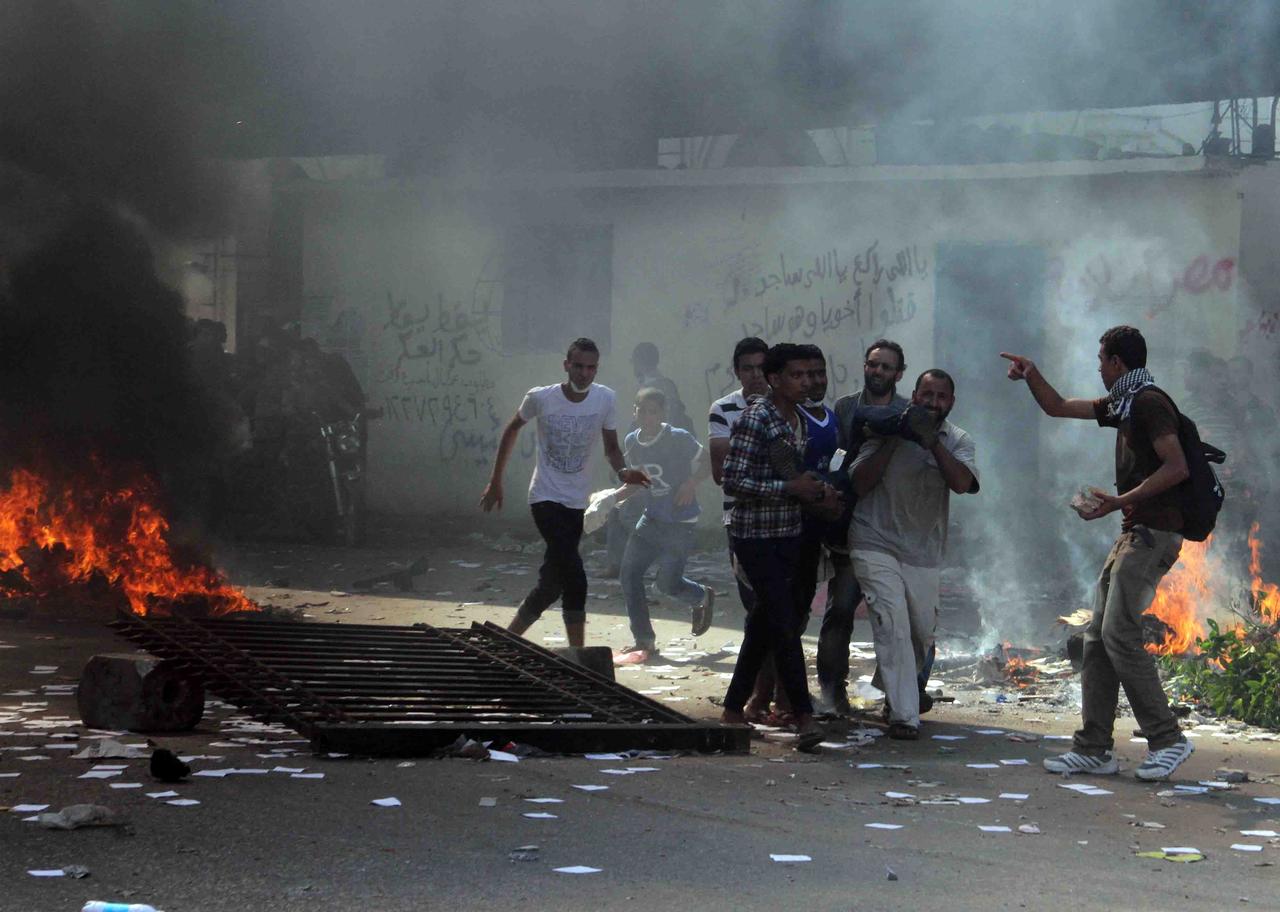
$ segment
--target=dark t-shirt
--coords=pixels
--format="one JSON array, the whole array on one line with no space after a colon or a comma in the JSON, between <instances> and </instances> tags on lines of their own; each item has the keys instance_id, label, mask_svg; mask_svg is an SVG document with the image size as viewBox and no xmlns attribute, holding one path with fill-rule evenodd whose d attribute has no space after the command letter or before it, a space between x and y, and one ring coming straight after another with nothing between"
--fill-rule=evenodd
<instances>
[{"instance_id":1,"label":"dark t-shirt","mask_svg":"<svg viewBox=\"0 0 1280 912\"><path fill-rule=\"evenodd\" d=\"M1158 470L1162 461L1152 446L1154 440L1166 435L1177 437L1179 422L1177 410L1165 395L1153 389L1140 391L1134 398L1128 418L1121 421L1107 415L1107 399L1103 397L1093 402L1095 418L1101 426L1117 428L1116 457L1116 491L1122 495L1136 487ZM1136 505L1122 520L1122 528L1127 530L1137 524L1161 531L1178 531L1184 526L1176 486Z\"/></svg>"}]
</instances>

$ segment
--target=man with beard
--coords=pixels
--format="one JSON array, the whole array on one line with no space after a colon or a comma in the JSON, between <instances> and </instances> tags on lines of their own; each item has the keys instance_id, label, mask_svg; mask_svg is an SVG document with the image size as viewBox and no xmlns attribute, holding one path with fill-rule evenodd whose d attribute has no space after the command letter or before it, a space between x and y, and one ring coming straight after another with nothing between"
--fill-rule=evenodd
<instances>
[{"instance_id":1,"label":"man with beard","mask_svg":"<svg viewBox=\"0 0 1280 912\"><path fill-rule=\"evenodd\" d=\"M585 608L588 585L579 550L585 512L591 492L591 470L595 439L602 439L606 456L621 484L650 484L644 471L626 468L616 431L614 390L595 383L599 360L598 346L590 339L580 338L571 343L563 367L567 375L566 382L531 389L502 433L489 483L483 491L480 503L484 512L503 507L503 474L521 427L537 419L537 459L527 496L536 526L547 546L537 583L523 601L507 629L522 635L557 598L562 600L563 618L569 646L585 646Z\"/></svg>"},{"instance_id":2,"label":"man with beard","mask_svg":"<svg viewBox=\"0 0 1280 912\"><path fill-rule=\"evenodd\" d=\"M1183 516L1177 488L1190 474L1179 438L1180 414L1170 398L1156 387L1147 367L1147 345L1140 331L1127 325L1109 328L1100 338L1099 372L1109 395L1096 399L1063 399L1028 358L1001 352L1010 362L1008 378L1026 381L1038 405L1048 416L1094 420L1102 427L1116 427L1116 496L1094 490L1090 502L1072 506L1088 522L1118 511L1122 514L1121 533L1103 565L1096 592L1093 617L1085 632L1082 674L1082 727L1074 734L1072 751L1044 760L1045 769L1057 773L1117 774L1113 734L1120 687L1124 690L1149 747L1144 762L1134 771L1137 778L1149 781L1164 780L1193 753L1193 744L1183 735L1162 688L1154 661L1145 648L1142 619L1164 574L1177 562L1182 543Z\"/></svg>"},{"instance_id":3,"label":"man with beard","mask_svg":"<svg viewBox=\"0 0 1280 912\"><path fill-rule=\"evenodd\" d=\"M813 721L799 630L800 610L795 598L795 579L801 528L801 502L816 507L839 502L835 489L812 474L797 470L802 455L805 421L796 408L809 396L811 355L801 346L783 342L768 350L764 370L771 394L751 400L733 429L729 451L723 466L724 491L734 497L729 529L733 550L754 592L756 605L750 611L733 677L725 697L722 721L743 724L745 703L770 652L775 656L779 677L794 710L800 750L812 750L823 736Z\"/></svg>"},{"instance_id":4,"label":"man with beard","mask_svg":"<svg viewBox=\"0 0 1280 912\"><path fill-rule=\"evenodd\" d=\"M933 368L918 376L911 403L928 411L935 423L916 432L917 442L898 436L870 439L861 446L853 467L853 487L858 498L850 529L850 551L854 572L867 600L881 684L885 694L890 738L912 741L919 737L920 675L933 645L937 618L941 561L947 534L950 494L978 493L979 488L975 444L970 435L947 420L955 401L955 382L944 370Z\"/></svg>"},{"instance_id":5,"label":"man with beard","mask_svg":"<svg viewBox=\"0 0 1280 912\"><path fill-rule=\"evenodd\" d=\"M849 672L849 650L856 608L862 597L848 554L848 530L853 508L856 503L851 486L845 493L847 511L842 523L835 523L827 542L833 563L834 575L830 585L818 643L817 671L822 703L840 716L852 712L847 697L847 679ZM859 391L841 398L834 403L839 447L855 458L866 439L865 424L869 416L882 417L885 409L901 412L908 407L908 399L896 393L896 383L901 381L906 364L902 347L898 343L881 338L871 344L864 354L864 387ZM838 467L847 473L849 467L847 463Z\"/></svg>"}]
</instances>

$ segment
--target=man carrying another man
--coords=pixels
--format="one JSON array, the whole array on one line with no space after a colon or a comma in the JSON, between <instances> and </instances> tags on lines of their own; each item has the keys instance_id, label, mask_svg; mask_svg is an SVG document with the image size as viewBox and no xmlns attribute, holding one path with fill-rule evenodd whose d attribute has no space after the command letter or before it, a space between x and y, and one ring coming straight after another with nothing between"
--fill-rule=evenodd
<instances>
[{"instance_id":1,"label":"man carrying another man","mask_svg":"<svg viewBox=\"0 0 1280 912\"><path fill-rule=\"evenodd\" d=\"M904 430L904 436L876 437L864 442L853 464L852 479L857 501L850 528L849 545L854 573L865 595L871 620L880 684L885 693L890 738L906 740L918 739L921 687L919 676L932 649L937 619L941 561L946 542L950 494L978 493L979 487L975 443L967 433L947 420L956 400L954 381L945 371L934 368L918 376L911 405L927 410L932 419Z\"/></svg>"}]
</instances>

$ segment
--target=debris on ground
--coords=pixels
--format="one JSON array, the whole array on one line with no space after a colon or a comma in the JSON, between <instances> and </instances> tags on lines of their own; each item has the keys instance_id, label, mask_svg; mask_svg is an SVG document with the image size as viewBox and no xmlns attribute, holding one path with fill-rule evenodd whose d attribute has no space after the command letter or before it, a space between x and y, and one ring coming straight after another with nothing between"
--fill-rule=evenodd
<instances>
[{"instance_id":1,"label":"debris on ground","mask_svg":"<svg viewBox=\"0 0 1280 912\"><path fill-rule=\"evenodd\" d=\"M38 814L37 821L40 825L48 829L71 830L83 827L120 825L123 821L116 812L105 806L89 804L75 804L68 806L57 812Z\"/></svg>"}]
</instances>

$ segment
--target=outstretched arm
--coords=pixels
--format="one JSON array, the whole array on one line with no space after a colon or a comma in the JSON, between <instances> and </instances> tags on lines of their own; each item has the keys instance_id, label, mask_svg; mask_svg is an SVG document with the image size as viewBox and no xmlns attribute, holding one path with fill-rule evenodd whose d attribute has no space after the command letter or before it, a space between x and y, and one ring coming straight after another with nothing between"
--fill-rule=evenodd
<instances>
[{"instance_id":1,"label":"outstretched arm","mask_svg":"<svg viewBox=\"0 0 1280 912\"><path fill-rule=\"evenodd\" d=\"M1061 396L1044 377L1031 359L1002 351L999 355L1011 362L1008 371L1008 378L1014 381L1025 380L1039 406L1050 417L1091 420L1095 418L1092 400L1075 398L1068 399Z\"/></svg>"},{"instance_id":2,"label":"outstretched arm","mask_svg":"<svg viewBox=\"0 0 1280 912\"><path fill-rule=\"evenodd\" d=\"M510 457L520 430L527 422L517 412L504 428L500 438L490 479L482 494L479 505L486 513L495 508L502 509L503 493L502 481L506 465Z\"/></svg>"}]
</instances>

